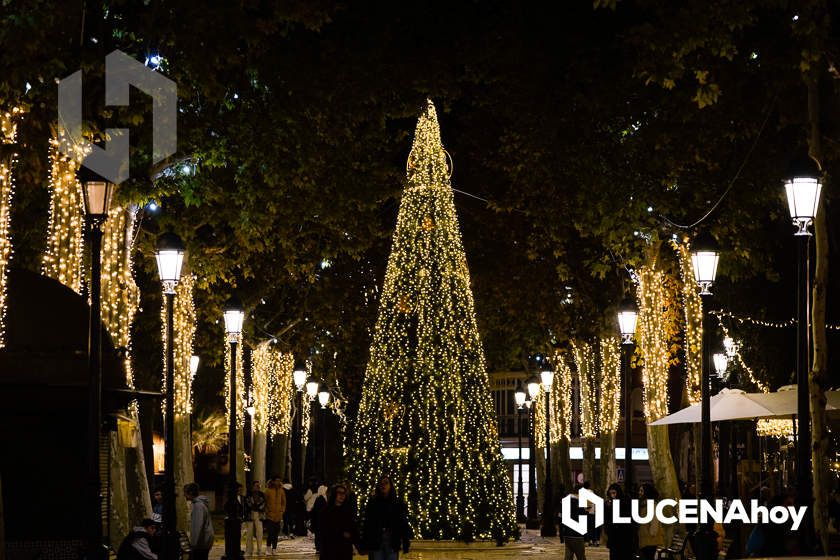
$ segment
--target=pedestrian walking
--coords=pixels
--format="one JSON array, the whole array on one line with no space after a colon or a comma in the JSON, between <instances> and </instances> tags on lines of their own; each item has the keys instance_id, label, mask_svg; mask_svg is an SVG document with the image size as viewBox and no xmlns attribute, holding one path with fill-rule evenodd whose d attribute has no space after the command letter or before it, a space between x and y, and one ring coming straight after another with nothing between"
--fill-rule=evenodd
<instances>
[{"instance_id":1,"label":"pedestrian walking","mask_svg":"<svg viewBox=\"0 0 840 560\"><path fill-rule=\"evenodd\" d=\"M267 547L271 552L276 551L279 534L284 520L286 508L286 493L280 482L279 476L274 475L268 482L267 488L265 492L266 506L265 519L264 523L267 534Z\"/></svg>"},{"instance_id":2,"label":"pedestrian walking","mask_svg":"<svg viewBox=\"0 0 840 560\"><path fill-rule=\"evenodd\" d=\"M644 524L640 524L638 528L639 550L642 560L654 560L655 558L657 549L665 546L665 535L663 526L654 514L649 522ZM648 483L643 483L639 489L639 509L641 517L645 518L651 508L652 510L655 506L655 502L659 499L659 495L654 486Z\"/></svg>"},{"instance_id":3,"label":"pedestrian walking","mask_svg":"<svg viewBox=\"0 0 840 560\"><path fill-rule=\"evenodd\" d=\"M265 516L266 504L266 499L265 495L261 490L261 485L259 481L253 481L249 491L245 499L245 517L246 539L246 555L252 556L254 548L254 540L256 540L256 547L257 555L261 555L262 551L263 527L262 522Z\"/></svg>"},{"instance_id":4,"label":"pedestrian walking","mask_svg":"<svg viewBox=\"0 0 840 560\"><path fill-rule=\"evenodd\" d=\"M412 535L408 519L407 506L403 500L399 498L389 476L382 476L379 481L375 494L369 501L365 510L363 536L362 540L363 548L369 553L369 560L397 560L400 550L408 554Z\"/></svg>"},{"instance_id":5,"label":"pedestrian walking","mask_svg":"<svg viewBox=\"0 0 840 560\"><path fill-rule=\"evenodd\" d=\"M321 484L316 492L310 514L310 528L314 536L314 544L316 551L320 551L321 540L319 527L320 515L327 505L327 498L328 486L325 484Z\"/></svg>"},{"instance_id":6,"label":"pedestrian walking","mask_svg":"<svg viewBox=\"0 0 840 560\"><path fill-rule=\"evenodd\" d=\"M117 551L117 560L158 560L158 555L153 551L152 540L156 536L157 526L157 522L152 519L148 518L143 520L138 526L134 527L128 535L124 538Z\"/></svg>"},{"instance_id":7,"label":"pedestrian walking","mask_svg":"<svg viewBox=\"0 0 840 560\"><path fill-rule=\"evenodd\" d=\"M199 495L199 486L195 483L191 483L184 486L184 496L186 500L192 504L190 526L190 543L191 547L190 556L190 560L208 560L209 553L214 541L214 532L207 497Z\"/></svg>"},{"instance_id":8,"label":"pedestrian walking","mask_svg":"<svg viewBox=\"0 0 840 560\"><path fill-rule=\"evenodd\" d=\"M352 560L354 545L358 547L358 534L355 514L349 501L349 491L345 485L339 484L334 487L329 496L328 504L319 514L320 556L320 560Z\"/></svg>"},{"instance_id":9,"label":"pedestrian walking","mask_svg":"<svg viewBox=\"0 0 840 560\"><path fill-rule=\"evenodd\" d=\"M635 556L636 549L635 528L632 523L613 523L613 512L616 507L624 518L628 517L630 513L630 501L625 496L619 484L613 483L608 488L605 506L605 516L604 533L607 539L607 546L610 560L632 560Z\"/></svg>"},{"instance_id":10,"label":"pedestrian walking","mask_svg":"<svg viewBox=\"0 0 840 560\"><path fill-rule=\"evenodd\" d=\"M585 528L582 533L564 524L561 524L562 537L565 549L564 556L564 560L570 560L574 557L577 560L585 560L586 543L585 542L588 531ZM573 518L578 519L585 515L587 520L587 528L589 525L589 521L587 513L585 509L580 507L578 494L582 486L579 484L575 486L574 491L569 494L570 498L570 509Z\"/></svg>"}]
</instances>

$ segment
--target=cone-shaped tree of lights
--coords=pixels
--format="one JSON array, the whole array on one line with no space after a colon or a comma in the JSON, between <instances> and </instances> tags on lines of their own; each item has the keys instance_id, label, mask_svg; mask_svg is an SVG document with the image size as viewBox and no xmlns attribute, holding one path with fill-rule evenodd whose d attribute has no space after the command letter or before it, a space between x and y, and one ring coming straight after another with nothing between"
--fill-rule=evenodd
<instances>
[{"instance_id":1,"label":"cone-shaped tree of lights","mask_svg":"<svg viewBox=\"0 0 840 560\"><path fill-rule=\"evenodd\" d=\"M380 476L391 475L396 489L407 502L415 538L437 539L506 538L515 534L516 528L512 490L500 450L483 351L477 327L468 269L459 229L448 168L434 105L429 101L417 125L413 147L408 157L407 180L398 216L367 368L350 457L350 469L362 497L371 494Z\"/></svg>"}]
</instances>

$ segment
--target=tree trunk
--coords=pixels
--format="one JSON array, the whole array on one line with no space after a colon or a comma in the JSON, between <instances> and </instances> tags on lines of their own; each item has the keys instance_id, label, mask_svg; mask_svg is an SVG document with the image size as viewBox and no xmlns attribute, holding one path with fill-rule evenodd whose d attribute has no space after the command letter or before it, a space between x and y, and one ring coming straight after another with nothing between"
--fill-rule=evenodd
<instances>
[{"instance_id":1,"label":"tree trunk","mask_svg":"<svg viewBox=\"0 0 840 560\"><path fill-rule=\"evenodd\" d=\"M126 481L127 470L125 457L126 449L121 445L118 432L114 431L109 434L110 455L111 459L110 468L110 512L109 527L110 545L115 548L119 547L120 542L132 527L132 521L129 515L127 486Z\"/></svg>"},{"instance_id":2,"label":"tree trunk","mask_svg":"<svg viewBox=\"0 0 840 560\"><path fill-rule=\"evenodd\" d=\"M194 474L192 456L191 429L191 418L189 414L175 414L174 435L176 444L175 449L175 492L180 499L176 499L176 525L178 530L187 531L189 527L189 511L187 501L183 499L183 488L186 484L194 482Z\"/></svg>"},{"instance_id":3,"label":"tree trunk","mask_svg":"<svg viewBox=\"0 0 840 560\"><path fill-rule=\"evenodd\" d=\"M813 508L814 526L824 551L828 551L828 494L831 484L826 461L829 446L825 414L826 400L825 393L829 383L827 367L826 309L828 281L829 253L825 203L823 202L814 222L815 260L812 299L812 314L811 319L813 360L809 378L811 425L811 435L814 503ZM821 161L822 154L820 138L818 84L816 75L810 75L806 80L808 91L808 110L810 125L809 154L822 168ZM823 192L828 178L824 177Z\"/></svg>"},{"instance_id":4,"label":"tree trunk","mask_svg":"<svg viewBox=\"0 0 840 560\"><path fill-rule=\"evenodd\" d=\"M597 480L595 480L595 442L594 438L583 438L583 477L585 482L589 482L592 486L592 490L597 490Z\"/></svg>"},{"instance_id":5,"label":"tree trunk","mask_svg":"<svg viewBox=\"0 0 840 560\"><path fill-rule=\"evenodd\" d=\"M653 426L647 425L647 440L649 455L649 461L654 485L662 498L671 498L676 499L680 498L679 486L671 454L668 426ZM669 542L674 530L674 525L666 525L664 528L666 535L665 543Z\"/></svg>"},{"instance_id":6,"label":"tree trunk","mask_svg":"<svg viewBox=\"0 0 840 560\"><path fill-rule=\"evenodd\" d=\"M701 471L702 461L701 452L702 448L701 437L701 425L698 423L693 424L691 429L693 446L693 455L692 476L690 480L694 483L695 489L699 491L700 485L700 481L699 479Z\"/></svg>"},{"instance_id":7,"label":"tree trunk","mask_svg":"<svg viewBox=\"0 0 840 560\"><path fill-rule=\"evenodd\" d=\"M243 487L244 490L246 485L245 464L245 453L244 430L240 426L237 430L237 460L236 479Z\"/></svg>"},{"instance_id":8,"label":"tree trunk","mask_svg":"<svg viewBox=\"0 0 840 560\"><path fill-rule=\"evenodd\" d=\"M142 437L137 412L131 414L136 424L133 446L125 449L126 473L126 485L129 520L140 520L151 517L152 511L151 498L147 473L146 456L144 452L144 438Z\"/></svg>"},{"instance_id":9,"label":"tree trunk","mask_svg":"<svg viewBox=\"0 0 840 560\"><path fill-rule=\"evenodd\" d=\"M270 451L269 455L270 459L268 467L269 476L278 476L281 480L287 478L287 466L289 455L289 435L273 435L270 441Z\"/></svg>"},{"instance_id":10,"label":"tree trunk","mask_svg":"<svg viewBox=\"0 0 840 560\"><path fill-rule=\"evenodd\" d=\"M535 452L535 462L536 480L538 503L538 511L543 512L545 479L545 456L543 449L537 449Z\"/></svg>"},{"instance_id":11,"label":"tree trunk","mask_svg":"<svg viewBox=\"0 0 840 560\"><path fill-rule=\"evenodd\" d=\"M570 455L570 444L568 439L563 438L558 444L559 458L558 463L560 483L564 486L563 487L570 491L574 488L574 481L572 478Z\"/></svg>"},{"instance_id":12,"label":"tree trunk","mask_svg":"<svg viewBox=\"0 0 840 560\"><path fill-rule=\"evenodd\" d=\"M265 433L255 432L253 440L252 475L252 480L260 481L263 486L266 482L266 454L267 438Z\"/></svg>"},{"instance_id":13,"label":"tree trunk","mask_svg":"<svg viewBox=\"0 0 840 560\"><path fill-rule=\"evenodd\" d=\"M602 433L600 437L600 446L601 450L600 459L600 479L598 491L602 496L611 483L617 482L617 468L615 451L616 441L616 435L614 431L607 433Z\"/></svg>"}]
</instances>

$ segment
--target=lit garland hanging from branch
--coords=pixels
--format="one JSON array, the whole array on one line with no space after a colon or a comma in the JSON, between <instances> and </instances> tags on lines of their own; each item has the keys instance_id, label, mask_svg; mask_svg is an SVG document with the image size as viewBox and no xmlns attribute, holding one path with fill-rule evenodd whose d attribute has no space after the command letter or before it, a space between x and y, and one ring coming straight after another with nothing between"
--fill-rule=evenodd
<instances>
[{"instance_id":1,"label":"lit garland hanging from branch","mask_svg":"<svg viewBox=\"0 0 840 560\"><path fill-rule=\"evenodd\" d=\"M123 348L125 352L125 366L126 384L131 389L136 388L131 362L131 328L134 317L139 307L140 293L133 277L132 246L135 223L136 209L132 208L127 210L121 207L114 207L109 211L109 215L103 227L102 253L101 262L102 320L116 348ZM137 408L136 400L131 402L130 409L135 413Z\"/></svg>"},{"instance_id":2,"label":"lit garland hanging from branch","mask_svg":"<svg viewBox=\"0 0 840 560\"><path fill-rule=\"evenodd\" d=\"M180 415L188 415L192 413L192 388L193 376L190 365L190 361L193 354L193 343L196 326L196 314L193 298L193 292L195 281L193 275L185 274L177 284L173 308L174 338L174 390L175 400L174 405L176 418ZM161 311L164 372L166 367L167 345L168 339L166 329L167 320L166 299L164 298ZM165 392L165 376L164 374L162 384ZM165 402L163 409L165 414Z\"/></svg>"},{"instance_id":3,"label":"lit garland hanging from branch","mask_svg":"<svg viewBox=\"0 0 840 560\"><path fill-rule=\"evenodd\" d=\"M702 362L703 318L703 309L702 300L695 280L693 263L688 242L679 244L672 240L672 245L677 254L679 264L681 283L681 291L685 321L684 327L685 333L686 384L689 402L693 404L700 402Z\"/></svg>"},{"instance_id":4,"label":"lit garland hanging from branch","mask_svg":"<svg viewBox=\"0 0 840 560\"><path fill-rule=\"evenodd\" d=\"M14 194L14 183L13 172L16 162L17 154L12 154L0 161L0 348L5 347L5 321L7 286L7 271L12 255L12 244L10 227L11 217L11 205ZM17 131L17 118L22 111L16 108L0 114L0 144L15 144Z\"/></svg>"},{"instance_id":5,"label":"lit garland hanging from branch","mask_svg":"<svg viewBox=\"0 0 840 560\"><path fill-rule=\"evenodd\" d=\"M295 391L293 381L294 357L289 353L282 353L272 348L271 352L272 360L272 366L269 371L268 382L268 405L269 409L268 432L270 436L289 435L291 431L292 421L292 403ZM253 355L254 369L258 368L256 350Z\"/></svg>"},{"instance_id":6,"label":"lit garland hanging from branch","mask_svg":"<svg viewBox=\"0 0 840 560\"><path fill-rule=\"evenodd\" d=\"M571 437L570 433L572 413L572 371L565 359L564 355L557 352L552 363L555 364L555 374L551 392L551 408L552 418L550 434L551 433L551 444L559 443L562 439L568 441Z\"/></svg>"},{"instance_id":7,"label":"lit garland hanging from branch","mask_svg":"<svg viewBox=\"0 0 840 560\"><path fill-rule=\"evenodd\" d=\"M236 387L237 391L236 398L237 405L236 416L236 422L237 428L243 428L245 411L247 404L244 379L243 361L242 357L244 352L242 332L237 337L236 368ZM225 335L225 398L226 420L228 426L230 423L230 403L231 359L230 344L227 339L227 335Z\"/></svg>"},{"instance_id":8,"label":"lit garland hanging from branch","mask_svg":"<svg viewBox=\"0 0 840 560\"><path fill-rule=\"evenodd\" d=\"M398 490L407 500L411 525L417 538L434 539L508 538L517 532L512 494L500 447L483 352L477 327L468 268L458 225L446 153L442 146L436 111L430 100L419 120L407 167L407 184L403 194L381 296L379 316L376 323L348 465L361 496L371 495L381 473L391 473Z\"/></svg>"},{"instance_id":9,"label":"lit garland hanging from branch","mask_svg":"<svg viewBox=\"0 0 840 560\"><path fill-rule=\"evenodd\" d=\"M647 419L653 421L668 415L668 376L671 359L669 353L669 338L666 325L667 319L665 311L669 308L670 304L666 290L671 281L665 273L650 267L643 267L638 273L638 284L637 295L639 307L638 323L636 336L639 341L639 351L643 366L644 411Z\"/></svg>"},{"instance_id":10,"label":"lit garland hanging from branch","mask_svg":"<svg viewBox=\"0 0 840 560\"><path fill-rule=\"evenodd\" d=\"M794 434L794 427L792 419L780 418L762 418L757 420L756 429L757 435L761 437L774 437L782 439L792 438Z\"/></svg>"},{"instance_id":11,"label":"lit garland hanging from branch","mask_svg":"<svg viewBox=\"0 0 840 560\"><path fill-rule=\"evenodd\" d=\"M599 342L601 359L600 398L599 427L602 432L613 433L617 432L621 414L619 405L621 392L621 369L619 349L620 341L617 337L601 338Z\"/></svg>"},{"instance_id":12,"label":"lit garland hanging from branch","mask_svg":"<svg viewBox=\"0 0 840 560\"><path fill-rule=\"evenodd\" d=\"M770 391L769 386L756 378L752 369L745 362L740 352L740 344L736 344L734 347L735 358L743 370L746 374L748 380L760 390L766 393ZM729 330L723 322L721 315L716 315L720 327L725 338L730 336Z\"/></svg>"},{"instance_id":13,"label":"lit garland hanging from branch","mask_svg":"<svg viewBox=\"0 0 840 560\"><path fill-rule=\"evenodd\" d=\"M581 434L583 438L595 438L598 433L598 398L597 393L598 389L597 374L595 363L595 355L591 344L577 340L571 340L573 355L578 372L580 393Z\"/></svg>"},{"instance_id":14,"label":"lit garland hanging from branch","mask_svg":"<svg viewBox=\"0 0 840 560\"><path fill-rule=\"evenodd\" d=\"M75 159L59 152L60 137L53 137L50 142L49 152L50 168L50 203L47 244L42 261L42 273L62 283L78 293L82 292L84 204L81 185L75 176L79 165Z\"/></svg>"}]
</instances>

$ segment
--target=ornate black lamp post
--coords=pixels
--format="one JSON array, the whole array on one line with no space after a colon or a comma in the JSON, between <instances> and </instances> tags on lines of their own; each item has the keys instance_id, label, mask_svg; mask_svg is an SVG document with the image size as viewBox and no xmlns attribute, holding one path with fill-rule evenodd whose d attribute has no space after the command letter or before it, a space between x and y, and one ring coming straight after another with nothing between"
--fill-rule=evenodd
<instances>
[{"instance_id":1,"label":"ornate black lamp post","mask_svg":"<svg viewBox=\"0 0 840 560\"><path fill-rule=\"evenodd\" d=\"M527 403L530 410L530 427L529 450L529 493L527 503L527 510L526 529L537 529L540 525L538 517L538 499L536 481L536 448L535 417L535 401L540 389L540 382L537 377L533 376L526 381L527 391L530 399Z\"/></svg>"},{"instance_id":2,"label":"ornate black lamp post","mask_svg":"<svg viewBox=\"0 0 840 560\"><path fill-rule=\"evenodd\" d=\"M295 435L296 437L297 449L293 460L297 467L296 474L299 476L297 480L299 491L302 491L304 483L304 459L303 455L304 451L301 432L303 428L302 417L302 400L307 378L307 371L305 362L301 361L296 361L294 366L293 375L293 379L296 389L297 407Z\"/></svg>"},{"instance_id":3,"label":"ornate black lamp post","mask_svg":"<svg viewBox=\"0 0 840 560\"><path fill-rule=\"evenodd\" d=\"M712 451L710 409L711 364L708 341L704 340L701 378L701 464L700 490L702 499L711 499L713 494L711 471ZM694 242L691 257L696 281L701 290L700 294L707 301L712 294L709 289L715 281L719 258L719 248L713 237L706 233L699 236ZM695 537L697 560L711 560L717 557L717 535L710 524L699 525ZM708 310L704 315L704 339L707 338L711 328L707 319L709 315Z\"/></svg>"},{"instance_id":4,"label":"ornate black lamp post","mask_svg":"<svg viewBox=\"0 0 840 560\"><path fill-rule=\"evenodd\" d=\"M634 476L632 462L632 374L630 366L630 357L633 351L633 338L635 334L638 315L634 301L628 299L621 303L618 313L618 323L622 341L621 364L624 387L624 419L625 423L624 430L624 466L625 474L624 487L626 495L631 496Z\"/></svg>"},{"instance_id":5,"label":"ornate black lamp post","mask_svg":"<svg viewBox=\"0 0 840 560\"><path fill-rule=\"evenodd\" d=\"M820 201L822 172L809 156L791 162L784 184L791 219L797 228L796 232L798 257L797 292L797 421L798 425L797 454L797 490L799 505L807 506L806 515L801 531L804 554L810 550L813 539L813 507L811 453L810 390L808 379L810 363L810 267L809 248L811 235L809 228L817 214Z\"/></svg>"},{"instance_id":6,"label":"ornate black lamp post","mask_svg":"<svg viewBox=\"0 0 840 560\"><path fill-rule=\"evenodd\" d=\"M557 529L555 521L553 498L553 492L551 476L550 430L550 422L551 418L550 407L550 401L551 389L554 377L554 372L551 364L544 360L540 374L542 387L545 395L545 450L546 454L545 465L544 500L543 504L542 519L541 536L546 537L552 537L557 535Z\"/></svg>"},{"instance_id":7,"label":"ornate black lamp post","mask_svg":"<svg viewBox=\"0 0 840 560\"><path fill-rule=\"evenodd\" d=\"M225 329L230 347L230 365L229 424L229 467L227 508L225 522L225 560L236 560L240 559L241 513L238 501L237 461L237 412L238 408L236 359L238 342L244 320L244 310L241 303L234 297L227 302L223 313Z\"/></svg>"},{"instance_id":8,"label":"ornate black lamp post","mask_svg":"<svg viewBox=\"0 0 840 560\"><path fill-rule=\"evenodd\" d=\"M517 478L516 515L518 523L524 521L525 517L524 509L525 507L525 501L523 489L522 472L522 414L527 395L520 381L517 384L514 394L515 401L517 408L517 425L518 447L518 460L516 468Z\"/></svg>"},{"instance_id":9,"label":"ornate black lamp post","mask_svg":"<svg viewBox=\"0 0 840 560\"><path fill-rule=\"evenodd\" d=\"M156 258L159 275L163 288L163 292L166 299L167 343L165 381L166 396L164 433L165 447L164 467L165 479L163 522L164 527L163 544L163 555L167 558L175 558L177 554L177 528L176 524L175 481L174 387L174 301L177 285L180 279L185 249L181 239L173 233L165 233L159 237L156 248Z\"/></svg>"},{"instance_id":10,"label":"ornate black lamp post","mask_svg":"<svg viewBox=\"0 0 840 560\"><path fill-rule=\"evenodd\" d=\"M98 560L107 558L107 549L102 539L103 533L101 504L102 502L99 458L102 415L101 297L101 257L102 227L108 215L115 185L82 166L77 174L82 183L87 225L89 230L91 243L91 265L88 363L89 385L88 408L87 476L88 480L88 513L89 525L86 547L90 560Z\"/></svg>"}]
</instances>

